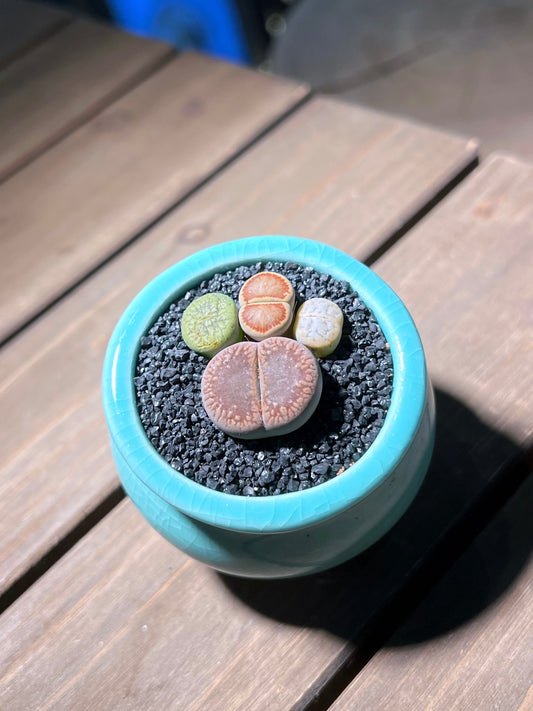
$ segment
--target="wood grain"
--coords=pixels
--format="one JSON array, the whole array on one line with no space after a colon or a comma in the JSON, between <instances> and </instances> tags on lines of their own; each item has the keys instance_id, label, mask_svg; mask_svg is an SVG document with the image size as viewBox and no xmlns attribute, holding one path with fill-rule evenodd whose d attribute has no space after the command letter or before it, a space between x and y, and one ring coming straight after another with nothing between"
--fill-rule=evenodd
<instances>
[{"instance_id":1,"label":"wood grain","mask_svg":"<svg viewBox=\"0 0 533 711\"><path fill-rule=\"evenodd\" d=\"M213 187L207 200L199 196L188 202L179 214L179 220L164 224L172 225L179 240L206 247L215 239L223 240L256 234L293 234L332 243L364 260L381 246L477 156L477 143L371 111L318 97L289 119L266 139L266 146L260 142L243 158L238 168L228 172Z\"/></svg>"},{"instance_id":2,"label":"wood grain","mask_svg":"<svg viewBox=\"0 0 533 711\"><path fill-rule=\"evenodd\" d=\"M474 412L463 404L483 382L473 376L480 361L465 357L459 363L466 384L455 402L444 391L447 381L441 382L439 431L435 461L421 495L393 532L363 556L337 570L302 581L275 583L224 580L195 562L176 575L183 559L140 523L129 502L111 514L4 615L0 631L11 643L5 654L4 704L22 699L27 708L75 708L85 704L114 708L125 702L136 708L171 705L186 709L233 708L285 709L310 697L356 645L367 626L376 619L435 544L519 450L518 444L531 436L531 410L520 425L512 420L509 426L515 441L484 423L485 410ZM495 160L476 174L414 232L396 245L393 265L397 275L411 268L401 252L410 254L412 238L431 254L423 273L401 283L401 294L424 310L435 289L434 316L422 332L431 363L444 336L461 339L463 323L447 322L439 315L440 302L452 283L471 283L476 274L491 274L468 304L461 304L482 326L479 345L482 353L491 352L497 332L484 297L495 286L503 293L513 281L524 283L533 221L528 193L532 169L506 160ZM443 249L457 221L462 260L456 264ZM494 228L500 236L504 222L515 238L510 244L489 238ZM524 291L502 307L509 318L521 307ZM513 340L518 351L531 341L526 322L520 328L524 342ZM504 376L494 397L505 399L510 380ZM492 196L493 212L472 209ZM123 552L140 555L133 563ZM138 594L139 586L152 586ZM504 203L495 200L505 193Z\"/></svg>"},{"instance_id":3,"label":"wood grain","mask_svg":"<svg viewBox=\"0 0 533 711\"><path fill-rule=\"evenodd\" d=\"M304 87L280 81L255 72L196 55L181 55L0 186L1 221L3 237L0 247L0 339L6 337L74 284L211 174L305 95L307 91Z\"/></svg>"},{"instance_id":4,"label":"wood grain","mask_svg":"<svg viewBox=\"0 0 533 711\"><path fill-rule=\"evenodd\" d=\"M529 382L517 366L520 359L531 360L530 280L528 270L533 231L532 167L497 157L481 168L410 234L406 236L376 265L421 318L421 332L432 371L439 375L439 419L435 457L420 495L391 533L363 555L336 570L297 581L259 582L224 578L173 550L144 524L128 500L119 506L15 603L0 619L0 635L9 642L0 653L0 701L9 708L18 703L26 709L100 708L269 709L303 708L345 661L442 538L463 517L497 475L504 479L508 466L531 440L533 399L526 399L513 417L507 407L508 390L516 377L526 394ZM521 580L515 576L524 561L519 555L518 566L512 567L497 594L510 593L510 617L522 608ZM498 353L501 325L494 317L494 297L500 295L499 316L507 322L513 347L506 361ZM465 314L476 327L477 358L465 350ZM439 639L428 641L441 630L429 627L419 632L421 643L430 645L436 665L439 660ZM491 381L492 392L479 400L494 353L501 379ZM465 620L483 612L490 598L474 596ZM449 353L440 354L441 344L455 341L458 354L445 369ZM491 407L499 401L504 415L496 421ZM469 299L455 299L468 287ZM498 653L511 647L507 637ZM502 232L513 239L501 240Z\"/></svg>"},{"instance_id":5,"label":"wood grain","mask_svg":"<svg viewBox=\"0 0 533 711\"><path fill-rule=\"evenodd\" d=\"M471 26L466 30L466 21L459 30L460 19L455 30L440 40L424 38L426 52L394 71L377 75L342 94L347 99L379 110L390 111L439 126L443 130L451 130L466 133L474 132L480 140L485 155L494 150L504 148L529 161L533 160L533 135L530 118L533 108L533 98L529 90L530 80L528 69L533 62L533 8L529 2L508 9L507 21L503 20L504 8L500 5L501 21L490 28L485 24L475 32ZM478 18L492 14L494 18L498 18L498 3L494 3L492 12L486 7L484 14L480 10L484 3L479 3ZM476 13L469 4L470 22ZM417 3L415 13L424 12Z\"/></svg>"},{"instance_id":6,"label":"wood grain","mask_svg":"<svg viewBox=\"0 0 533 711\"><path fill-rule=\"evenodd\" d=\"M144 78L160 64L163 58L172 56L173 51L170 47L118 31L110 26L77 19L62 31L2 71L0 77L0 180L30 161L62 136L98 112L108 103Z\"/></svg>"},{"instance_id":7,"label":"wood grain","mask_svg":"<svg viewBox=\"0 0 533 711\"><path fill-rule=\"evenodd\" d=\"M533 605L533 559L530 555L533 538L533 479L531 476L510 502L468 549L414 614L368 664L333 705L330 711L347 711L378 708L384 711L421 711L426 708L435 711L485 711L492 708L501 711L524 711L533 707L533 626L531 616ZM459 618L475 596L485 600L490 594L496 601L472 620L456 629L447 630L450 619ZM421 630L436 626L446 634L423 644L417 644ZM509 585L509 571L517 574Z\"/></svg>"},{"instance_id":8,"label":"wood grain","mask_svg":"<svg viewBox=\"0 0 533 711\"><path fill-rule=\"evenodd\" d=\"M0 500L1 588L7 588L117 486L116 472L107 453L107 436L99 402L101 368L106 345L117 318L136 292L160 271L204 245L255 233L283 231L321 239L346 249L363 260L473 157L473 149L466 141L327 100L315 99L281 124L210 183L89 280L0 352L0 369L9 374L0 387L1 410L8 413L0 446L2 496ZM415 155L419 170L407 169Z\"/></svg>"},{"instance_id":9,"label":"wood grain","mask_svg":"<svg viewBox=\"0 0 533 711\"><path fill-rule=\"evenodd\" d=\"M53 6L21 0L2 0L0 7L0 68L46 39L59 29L67 25L71 19L71 15Z\"/></svg>"},{"instance_id":10,"label":"wood grain","mask_svg":"<svg viewBox=\"0 0 533 711\"><path fill-rule=\"evenodd\" d=\"M476 178L466 181L459 192L424 220L408 239L392 248L376 265L376 271L397 290L410 310L423 337L434 383L444 383L447 390L458 395L473 411L483 413L484 421L516 442L530 441L533 431L533 281L530 274L533 263L533 170L531 164L509 157L495 155L484 163ZM439 247L432 247L437 235Z\"/></svg>"}]
</instances>

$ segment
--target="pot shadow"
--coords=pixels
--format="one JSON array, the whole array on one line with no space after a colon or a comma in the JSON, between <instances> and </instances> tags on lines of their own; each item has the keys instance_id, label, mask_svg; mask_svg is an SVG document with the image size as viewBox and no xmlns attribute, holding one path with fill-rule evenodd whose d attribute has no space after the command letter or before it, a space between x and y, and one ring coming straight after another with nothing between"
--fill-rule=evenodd
<instances>
[{"instance_id":1,"label":"pot shadow","mask_svg":"<svg viewBox=\"0 0 533 711\"><path fill-rule=\"evenodd\" d=\"M275 620L292 625L321 628L348 640L361 642L375 636L385 639L393 632L399 621L407 620L388 641L388 646L420 642L442 634L473 618L499 597L517 576L527 561L533 540L533 487L528 484L496 515L497 510L524 477L525 452L508 438L485 424L467 407L449 394L436 388L437 420L435 449L430 467L421 489L411 507L387 535L363 553L338 567L307 577L284 580L260 580L239 578L217 573L223 584L246 605ZM446 576L447 568L459 558ZM412 618L413 608L422 601ZM476 537L488 520L490 524Z\"/></svg>"}]
</instances>

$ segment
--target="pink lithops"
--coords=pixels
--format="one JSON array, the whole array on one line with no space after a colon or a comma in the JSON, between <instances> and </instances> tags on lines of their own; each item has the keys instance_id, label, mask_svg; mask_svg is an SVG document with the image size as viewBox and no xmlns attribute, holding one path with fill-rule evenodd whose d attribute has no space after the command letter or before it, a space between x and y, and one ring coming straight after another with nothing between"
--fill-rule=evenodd
<instances>
[{"instance_id":1,"label":"pink lithops","mask_svg":"<svg viewBox=\"0 0 533 711\"><path fill-rule=\"evenodd\" d=\"M257 343L243 342L228 347L215 356L206 367L202 380L201 391L204 406L209 417L219 429L233 436L246 439L261 438L286 434L302 426L311 416L317 407L322 389L321 371L312 353L302 344L284 337L273 337Z\"/></svg>"},{"instance_id":2,"label":"pink lithops","mask_svg":"<svg viewBox=\"0 0 533 711\"><path fill-rule=\"evenodd\" d=\"M207 413L215 425L220 429L235 436L243 436L262 427L261 404L258 377L258 359L257 344L250 342L240 342L222 350L210 360L202 376L201 391L202 400Z\"/></svg>"},{"instance_id":3,"label":"pink lithops","mask_svg":"<svg viewBox=\"0 0 533 711\"><path fill-rule=\"evenodd\" d=\"M263 424L266 431L287 432L298 428L309 418L316 408L321 394L321 372L313 355L306 347L291 339L280 337L274 337L262 341L258 346L258 364Z\"/></svg>"},{"instance_id":4,"label":"pink lithops","mask_svg":"<svg viewBox=\"0 0 533 711\"><path fill-rule=\"evenodd\" d=\"M283 334L289 329L292 323L295 299L294 291L289 281L282 275L272 272L262 272L253 276L245 282L239 293L239 320L242 330L251 338L257 341Z\"/></svg>"}]
</instances>

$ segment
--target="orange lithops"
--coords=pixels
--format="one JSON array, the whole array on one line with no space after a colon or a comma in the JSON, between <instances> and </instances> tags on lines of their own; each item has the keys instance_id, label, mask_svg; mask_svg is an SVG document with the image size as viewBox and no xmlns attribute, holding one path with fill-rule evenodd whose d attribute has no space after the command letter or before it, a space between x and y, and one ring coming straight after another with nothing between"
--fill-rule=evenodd
<instances>
[{"instance_id":1,"label":"orange lithops","mask_svg":"<svg viewBox=\"0 0 533 711\"><path fill-rule=\"evenodd\" d=\"M317 407L322 392L322 378L320 369L313 354L302 344L284 337L272 337L259 343L241 342L228 347L214 356L205 369L201 385L202 400L207 414L216 426L228 434L243 439L261 438L286 434L300 427L309 419Z\"/></svg>"},{"instance_id":2,"label":"orange lithops","mask_svg":"<svg viewBox=\"0 0 533 711\"><path fill-rule=\"evenodd\" d=\"M239 293L239 320L242 330L252 339L260 341L270 337L282 335L290 328L293 317L295 298L293 287L285 277L275 272L260 272L246 281Z\"/></svg>"},{"instance_id":3,"label":"orange lithops","mask_svg":"<svg viewBox=\"0 0 533 711\"><path fill-rule=\"evenodd\" d=\"M280 274L273 272L260 272L247 280L241 289L239 295L239 300L240 304L275 301L281 301L294 304L295 297L293 288L288 279Z\"/></svg>"}]
</instances>

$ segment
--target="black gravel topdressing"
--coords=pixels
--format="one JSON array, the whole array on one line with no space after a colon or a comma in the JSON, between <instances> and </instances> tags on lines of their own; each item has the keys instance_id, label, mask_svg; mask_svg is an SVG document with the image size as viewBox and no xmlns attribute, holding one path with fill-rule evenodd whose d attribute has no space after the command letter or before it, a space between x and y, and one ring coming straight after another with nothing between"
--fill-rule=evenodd
<instances>
[{"instance_id":1,"label":"black gravel topdressing","mask_svg":"<svg viewBox=\"0 0 533 711\"><path fill-rule=\"evenodd\" d=\"M171 466L197 482L219 491L249 496L274 495L306 489L325 482L341 473L360 458L377 436L389 407L392 389L393 367L388 344L374 316L347 283L291 262L277 263L268 262L244 266L214 276L188 292L160 316L142 340L137 363L135 382L139 415L150 441ZM319 361L323 377L323 393L316 412L305 425L293 433L280 437L245 441L232 438L215 428L206 414L201 401L200 384L207 359L190 350L181 338L180 321L185 308L197 297L207 292L222 292L236 300L243 282L258 271L274 271L284 274L292 283L296 293L297 304L312 297L326 297L338 303L344 314L343 336L335 352Z\"/></svg>"}]
</instances>

